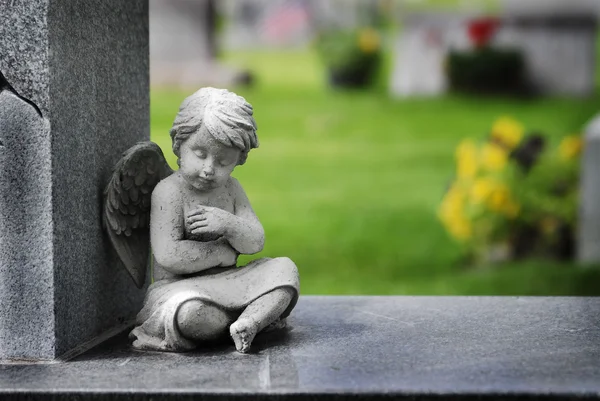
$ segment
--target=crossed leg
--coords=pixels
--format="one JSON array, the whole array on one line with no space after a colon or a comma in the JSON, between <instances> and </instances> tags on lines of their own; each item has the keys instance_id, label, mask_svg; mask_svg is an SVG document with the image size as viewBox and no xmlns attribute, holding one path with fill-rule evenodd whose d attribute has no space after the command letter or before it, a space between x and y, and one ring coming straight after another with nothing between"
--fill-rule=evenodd
<instances>
[{"instance_id":1,"label":"crossed leg","mask_svg":"<svg viewBox=\"0 0 600 401\"><path fill-rule=\"evenodd\" d=\"M179 330L184 337L196 341L204 341L213 340L225 334L227 327L238 351L244 353L248 352L256 334L279 319L282 314L287 308L294 296L294 289L283 287L266 293L249 304L243 311L236 320L235 314L229 313L212 304L196 300L191 300L183 303L179 309L176 317ZM292 261L287 258L274 258L265 263L284 263L296 268Z\"/></svg>"},{"instance_id":2,"label":"crossed leg","mask_svg":"<svg viewBox=\"0 0 600 401\"><path fill-rule=\"evenodd\" d=\"M260 297L247 306L240 316L230 327L230 334L235 344L237 351L244 353L248 352L252 342L257 333L277 320L286 309L293 297L293 290L286 288L278 288Z\"/></svg>"},{"instance_id":3,"label":"crossed leg","mask_svg":"<svg viewBox=\"0 0 600 401\"><path fill-rule=\"evenodd\" d=\"M228 327L234 319L226 312L214 305L197 300L190 300L182 304L177 313L177 322L179 330L184 337L196 341L208 341L213 340L225 334Z\"/></svg>"}]
</instances>

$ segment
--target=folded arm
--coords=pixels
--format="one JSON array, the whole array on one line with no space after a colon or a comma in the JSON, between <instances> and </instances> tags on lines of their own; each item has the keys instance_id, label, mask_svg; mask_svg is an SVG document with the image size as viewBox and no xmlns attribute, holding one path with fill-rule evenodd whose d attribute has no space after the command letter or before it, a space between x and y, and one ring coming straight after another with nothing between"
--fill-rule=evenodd
<instances>
[{"instance_id":1,"label":"folded arm","mask_svg":"<svg viewBox=\"0 0 600 401\"><path fill-rule=\"evenodd\" d=\"M234 209L234 214L232 218L232 222L225 231L224 236L234 249L243 254L252 254L260 252L264 246L265 235L262 225L254 212L246 195L244 190L236 179L232 178L230 184L232 188L235 200Z\"/></svg>"},{"instance_id":2,"label":"folded arm","mask_svg":"<svg viewBox=\"0 0 600 401\"><path fill-rule=\"evenodd\" d=\"M152 250L157 261L165 270L175 274L190 274L218 266L227 266L235 264L237 254L225 240L221 239L209 242L201 242L184 239L184 229L183 206L180 191L175 182L176 177L169 177L158 184L152 193L151 222L150 229Z\"/></svg>"}]
</instances>

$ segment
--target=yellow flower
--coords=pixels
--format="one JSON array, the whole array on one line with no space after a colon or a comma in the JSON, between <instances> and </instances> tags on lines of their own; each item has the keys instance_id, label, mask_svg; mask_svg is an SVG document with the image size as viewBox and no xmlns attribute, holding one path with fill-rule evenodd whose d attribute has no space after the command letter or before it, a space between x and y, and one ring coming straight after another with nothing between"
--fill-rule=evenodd
<instances>
[{"instance_id":1,"label":"yellow flower","mask_svg":"<svg viewBox=\"0 0 600 401\"><path fill-rule=\"evenodd\" d=\"M580 155L583 147L583 142L580 136L576 135L565 136L561 142L559 146L559 155L562 160L571 160Z\"/></svg>"},{"instance_id":2,"label":"yellow flower","mask_svg":"<svg viewBox=\"0 0 600 401\"><path fill-rule=\"evenodd\" d=\"M380 39L379 35L375 29L369 28L364 28L359 32L358 39L358 46L361 51L368 54L376 52L379 48L380 44Z\"/></svg>"},{"instance_id":3,"label":"yellow flower","mask_svg":"<svg viewBox=\"0 0 600 401\"><path fill-rule=\"evenodd\" d=\"M517 216L520 209L519 205L512 199L509 188L506 185L498 183L498 184L491 194L487 200L487 204L491 211L500 213L510 218L514 218Z\"/></svg>"},{"instance_id":4,"label":"yellow flower","mask_svg":"<svg viewBox=\"0 0 600 401\"><path fill-rule=\"evenodd\" d=\"M440 218L443 220L451 219L456 213L461 213L465 202L465 196L463 192L458 185L454 184L450 188L445 195L440 207L439 214L440 212Z\"/></svg>"},{"instance_id":5,"label":"yellow flower","mask_svg":"<svg viewBox=\"0 0 600 401\"><path fill-rule=\"evenodd\" d=\"M463 241L468 240L472 235L472 229L470 221L467 218L464 213L464 209L466 200L466 194L458 185L454 184L448 191L445 196L438 212L439 217L450 234L458 240Z\"/></svg>"},{"instance_id":6,"label":"yellow flower","mask_svg":"<svg viewBox=\"0 0 600 401\"><path fill-rule=\"evenodd\" d=\"M499 142L510 150L515 149L520 142L524 134L524 127L517 121L509 117L502 117L495 121L492 127L491 136L493 140Z\"/></svg>"},{"instance_id":7,"label":"yellow flower","mask_svg":"<svg viewBox=\"0 0 600 401\"><path fill-rule=\"evenodd\" d=\"M488 209L492 211L506 216L510 218L514 218L517 216L520 209L519 205L513 200L508 187L504 184L494 179L488 178L480 178L475 180L471 188L470 195L472 201L474 205L485 204Z\"/></svg>"},{"instance_id":8,"label":"yellow flower","mask_svg":"<svg viewBox=\"0 0 600 401\"><path fill-rule=\"evenodd\" d=\"M468 139L462 141L459 145L456 151L457 175L459 179L467 179L475 177L478 167L477 147L473 141Z\"/></svg>"},{"instance_id":9,"label":"yellow flower","mask_svg":"<svg viewBox=\"0 0 600 401\"><path fill-rule=\"evenodd\" d=\"M499 171L503 169L506 165L508 160L508 154L506 150L496 144L492 143L486 143L482 149L482 165L486 170L491 171Z\"/></svg>"},{"instance_id":10,"label":"yellow flower","mask_svg":"<svg viewBox=\"0 0 600 401\"><path fill-rule=\"evenodd\" d=\"M466 219L462 217L457 217L451 221L451 223L448 227L449 231L453 237L460 241L466 241L472 237L472 228L470 222Z\"/></svg>"},{"instance_id":11,"label":"yellow flower","mask_svg":"<svg viewBox=\"0 0 600 401\"><path fill-rule=\"evenodd\" d=\"M491 195L497 187L498 183L490 178L480 178L475 180L471 189L471 198L474 204L477 205L484 203Z\"/></svg>"}]
</instances>

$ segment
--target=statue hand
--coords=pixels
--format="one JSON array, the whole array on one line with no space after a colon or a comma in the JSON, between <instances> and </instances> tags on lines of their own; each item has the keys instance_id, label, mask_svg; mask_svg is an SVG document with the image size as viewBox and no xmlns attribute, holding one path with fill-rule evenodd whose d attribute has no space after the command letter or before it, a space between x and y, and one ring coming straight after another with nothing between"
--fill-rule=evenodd
<instances>
[{"instance_id":1,"label":"statue hand","mask_svg":"<svg viewBox=\"0 0 600 401\"><path fill-rule=\"evenodd\" d=\"M188 214L187 219L187 224L189 225L191 233L196 235L207 234L215 234L221 236L225 235L231 226L233 221L234 215L222 209L208 206L201 206Z\"/></svg>"}]
</instances>

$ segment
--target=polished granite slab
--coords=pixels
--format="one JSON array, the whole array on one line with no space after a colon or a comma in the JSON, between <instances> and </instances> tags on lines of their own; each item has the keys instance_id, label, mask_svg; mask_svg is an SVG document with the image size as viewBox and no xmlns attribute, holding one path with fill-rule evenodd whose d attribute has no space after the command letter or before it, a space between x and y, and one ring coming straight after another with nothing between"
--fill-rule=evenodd
<instances>
[{"instance_id":1,"label":"polished granite slab","mask_svg":"<svg viewBox=\"0 0 600 401\"><path fill-rule=\"evenodd\" d=\"M253 354L242 355L227 341L200 348L193 352L180 354L136 351L131 349L126 335L121 335L70 361L52 364L0 365L0 399L98 399L182 400L253 399L283 399L306 400L344 399L600 399L600 298L564 297L316 297L306 296L301 298L286 330L262 334L256 339Z\"/></svg>"}]
</instances>

